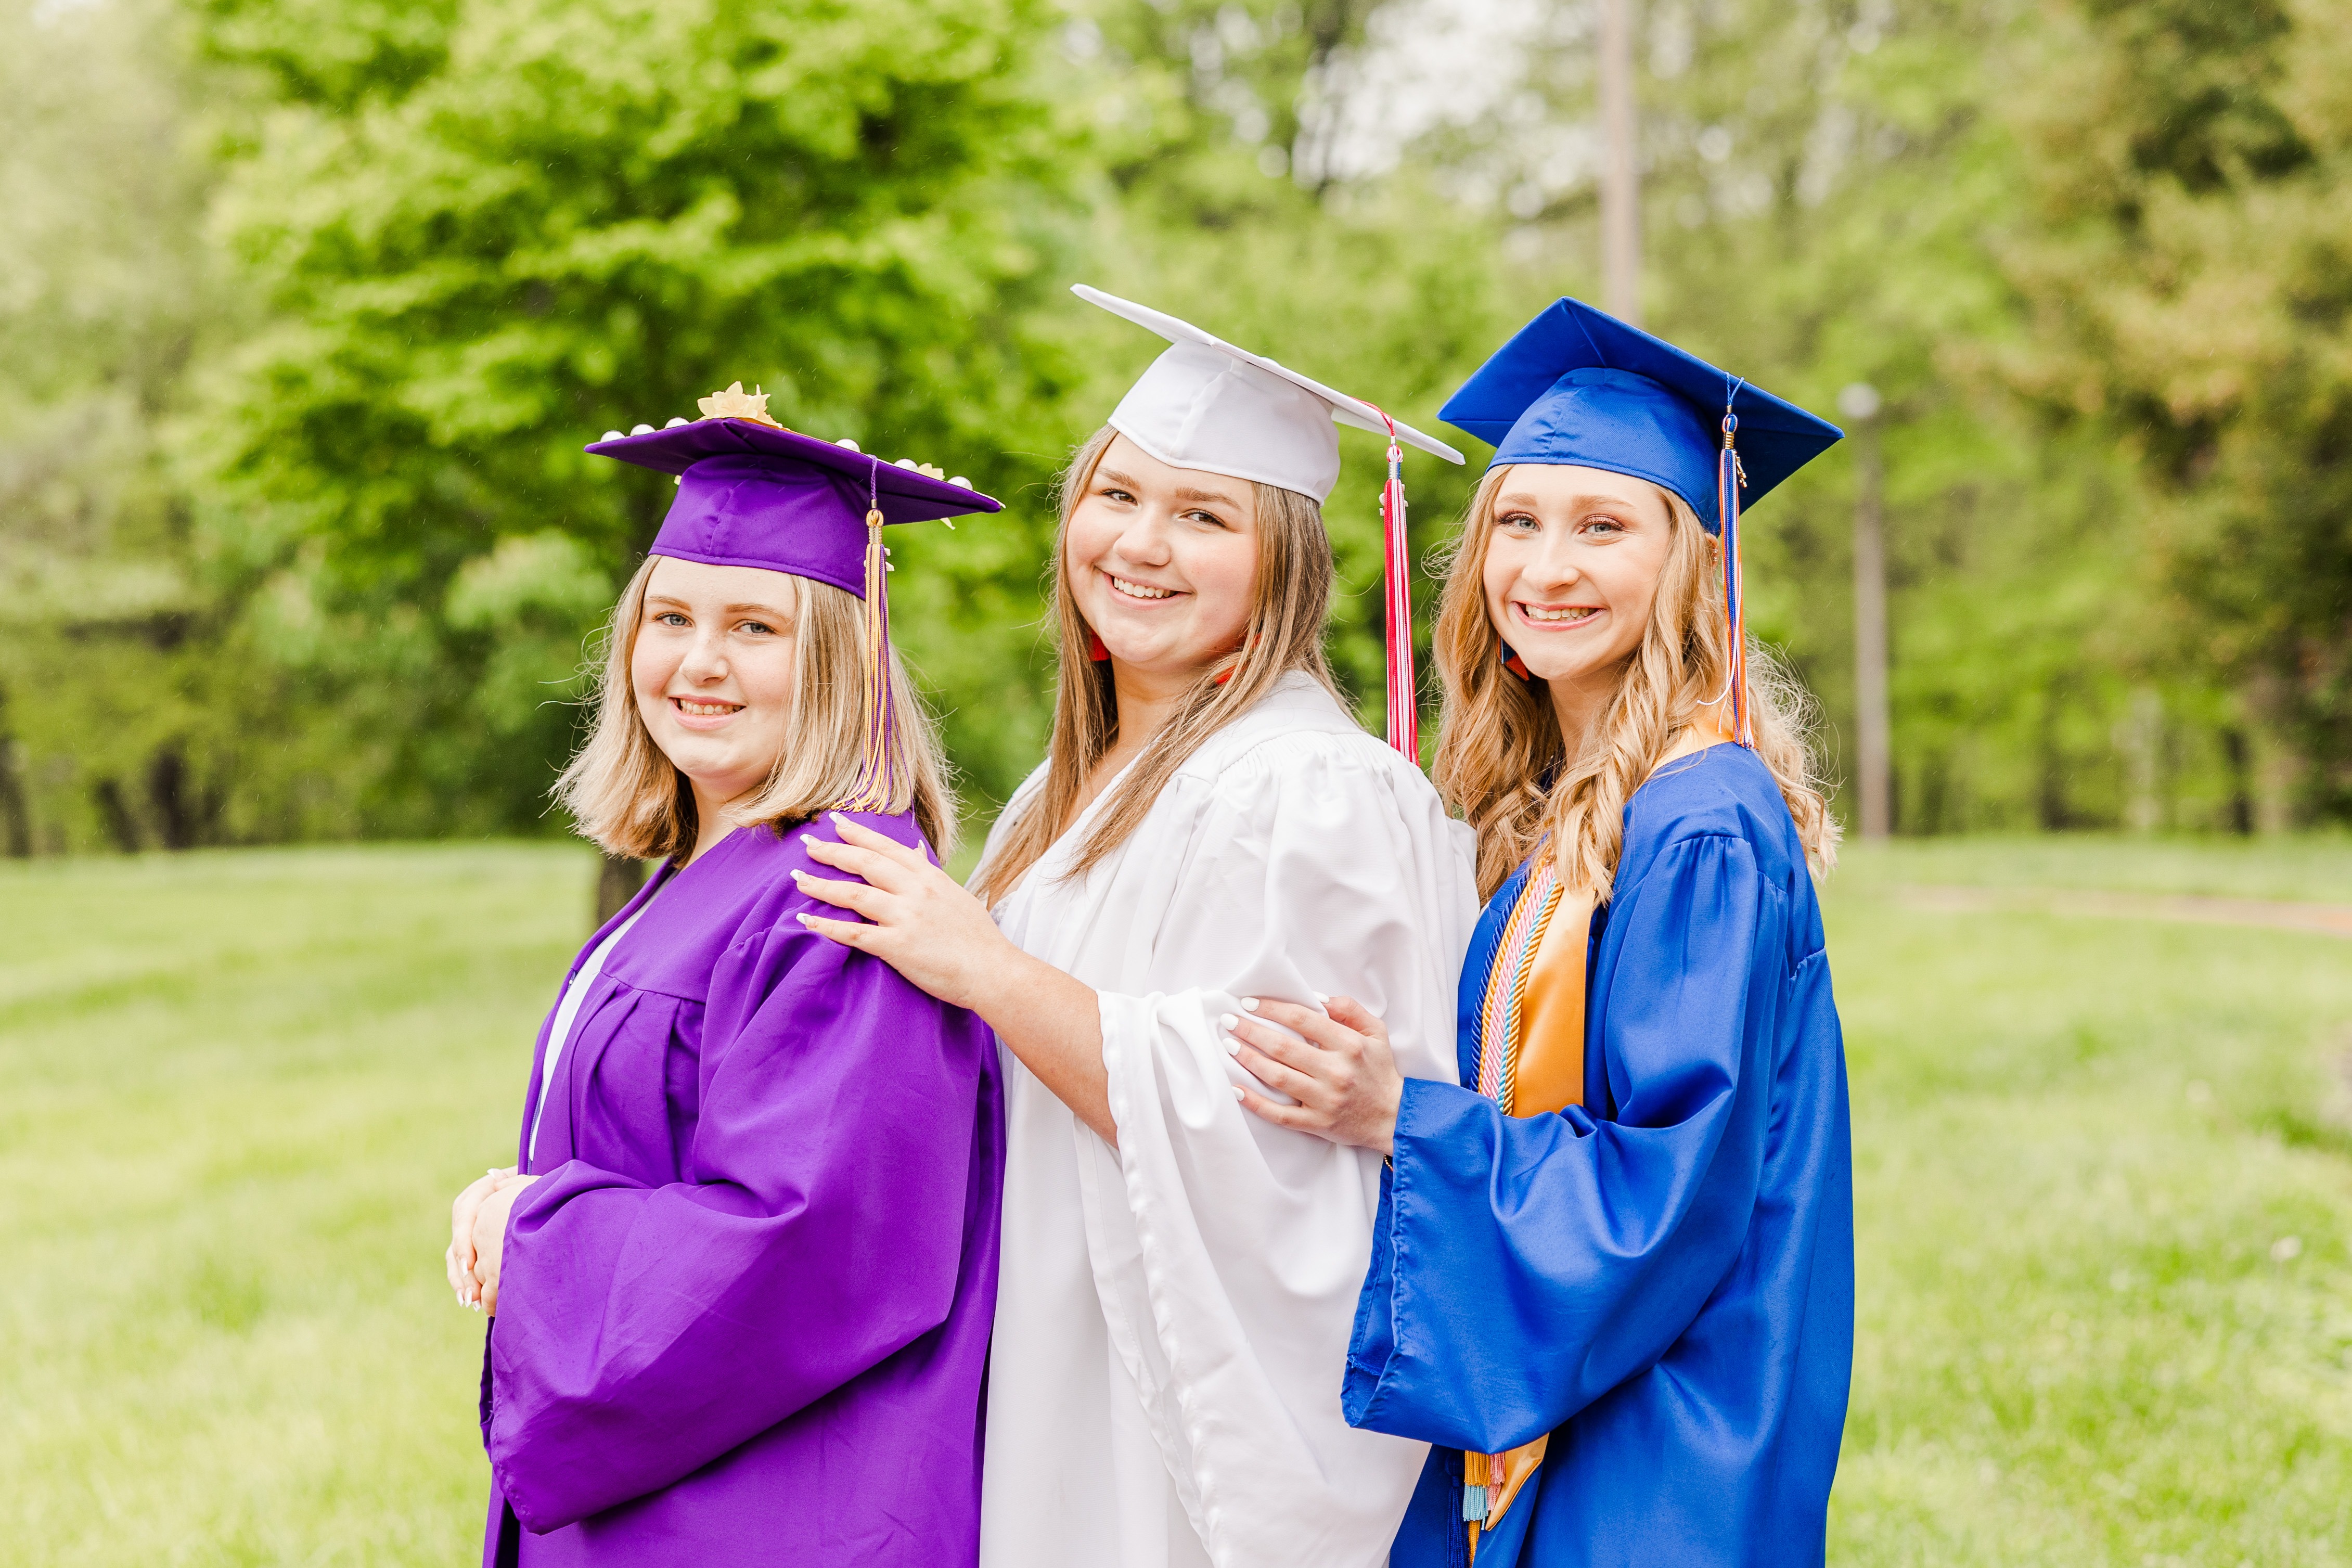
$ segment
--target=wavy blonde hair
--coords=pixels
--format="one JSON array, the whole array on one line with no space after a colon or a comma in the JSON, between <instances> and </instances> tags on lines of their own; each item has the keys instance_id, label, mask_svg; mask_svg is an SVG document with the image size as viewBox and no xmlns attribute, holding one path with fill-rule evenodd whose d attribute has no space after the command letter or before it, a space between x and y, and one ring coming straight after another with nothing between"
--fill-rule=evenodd
<instances>
[{"instance_id":1,"label":"wavy blonde hair","mask_svg":"<svg viewBox=\"0 0 2352 1568\"><path fill-rule=\"evenodd\" d=\"M1701 711L1727 690L1726 621L1717 545L1685 501L1659 487L1673 522L1669 548L1641 644L1628 660L1604 715L1579 755L1569 757L1553 707L1539 681L1521 680L1501 664L1502 640L1488 614L1483 580L1496 495L1510 466L1490 469L1473 496L1446 574L1433 645L1445 707L1433 772L1441 794L1476 830L1479 895L1489 898L1549 833L1564 884L1608 900L1622 844L1624 806ZM1758 756L1775 777L1816 872L1832 867L1840 835L1811 742L1815 713L1809 695L1763 646L1750 639L1748 653L1750 713Z\"/></svg>"},{"instance_id":2,"label":"wavy blonde hair","mask_svg":"<svg viewBox=\"0 0 2352 1568\"><path fill-rule=\"evenodd\" d=\"M1212 735L1253 708L1288 672L1299 670L1333 690L1321 640L1334 582L1333 555L1318 504L1298 491L1252 481L1258 546L1250 619L1240 648L1212 664L1196 679L1169 721L1126 773L1114 797L1106 804L1066 875L1083 875L1124 841L1142 821L1176 770ZM1055 841L1079 805L1087 780L1118 737L1117 700L1110 664L1087 657L1093 631L1078 610L1066 563L1069 521L1118 431L1105 426L1079 447L1061 479L1052 568L1057 637L1056 699L1046 778L975 879L974 889L991 905L1007 895Z\"/></svg>"},{"instance_id":3,"label":"wavy blonde hair","mask_svg":"<svg viewBox=\"0 0 2352 1568\"><path fill-rule=\"evenodd\" d=\"M648 584L660 556L648 556L625 588L606 626L593 728L551 789L552 797L571 812L577 831L614 856L650 858L690 853L699 829L690 784L655 743L638 710L630 670ZM773 762L767 782L740 807L740 820L781 828L841 805L858 791L867 710L864 604L837 586L790 574L793 589L794 683L787 743ZM943 860L953 853L958 818L935 729L893 646L885 676L891 684L895 789L887 811L911 811L933 851Z\"/></svg>"}]
</instances>

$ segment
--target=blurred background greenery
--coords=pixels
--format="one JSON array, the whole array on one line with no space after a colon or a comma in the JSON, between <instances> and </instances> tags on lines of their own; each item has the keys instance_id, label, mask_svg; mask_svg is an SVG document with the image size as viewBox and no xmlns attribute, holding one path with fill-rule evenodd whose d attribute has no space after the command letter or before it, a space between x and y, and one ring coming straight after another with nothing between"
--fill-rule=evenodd
<instances>
[{"instance_id":1,"label":"blurred background greenery","mask_svg":"<svg viewBox=\"0 0 2352 1568\"><path fill-rule=\"evenodd\" d=\"M972 816L985 819L1041 751L1048 647L1038 610L1054 474L1159 344L1069 298L1077 279L1150 300L1423 423L1492 346L1557 294L1600 298L1593 3L1575 0L0 0L0 1563L436 1563L470 1551L486 1481L470 1416L480 1325L438 1294L447 1194L510 1148L530 1034L583 931L598 868L544 795L579 726L583 658L668 489L579 451L604 430L693 414L696 396L741 378L792 426L971 475L1008 511L900 545L896 625L940 708ZM1834 766L1855 773L1854 521L1874 447L1884 462L1895 843L1854 845L1825 895L1854 1091L1860 1300L1854 1396L1831 1529L1834 1562L1879 1564L2352 1563L2352 0L1638 0L1644 324L1826 415L1866 382L1882 412L1749 518L1750 603L1823 709ZM1342 556L1336 663L1371 712L1381 695L1375 445L1357 435L1328 512ZM1416 545L1447 538L1475 472L1411 457Z\"/></svg>"},{"instance_id":2,"label":"blurred background greenery","mask_svg":"<svg viewBox=\"0 0 2352 1568\"><path fill-rule=\"evenodd\" d=\"M1448 390L1535 307L1563 291L1598 298L1592 8L1580 0L9 0L0 20L0 849L19 855L321 838L562 833L544 791L578 727L583 645L657 522L667 487L579 451L604 429L673 417L733 378L767 387L785 424L966 472L1010 503L1003 519L913 540L893 589L906 645L938 699L974 814L985 816L1039 753L1044 725L1039 583L1053 473L1158 345L1066 293L1078 279L1150 300L1427 424ZM2352 3L2309 0L1643 0L1636 39L1648 326L1826 414L1852 382L1877 387L1886 487L1895 828L2281 828L2352 812ZM1858 471L1848 442L1754 513L1749 577L1762 627L1822 699L1833 752L1853 732L1851 524ZM1349 436L1350 472L1328 509L1343 557L1338 662L1360 691L1379 695L1374 445ZM1415 457L1408 476L1423 550L1450 532L1471 474Z\"/></svg>"}]
</instances>

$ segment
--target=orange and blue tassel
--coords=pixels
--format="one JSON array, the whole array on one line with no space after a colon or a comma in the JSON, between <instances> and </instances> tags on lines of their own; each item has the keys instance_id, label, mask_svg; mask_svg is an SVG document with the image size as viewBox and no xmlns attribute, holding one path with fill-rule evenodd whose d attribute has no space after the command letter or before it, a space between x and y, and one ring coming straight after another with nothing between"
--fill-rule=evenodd
<instances>
[{"instance_id":1,"label":"orange and blue tassel","mask_svg":"<svg viewBox=\"0 0 2352 1568\"><path fill-rule=\"evenodd\" d=\"M1722 548L1727 633L1727 692L1731 705L1729 731L1738 743L1753 749L1755 742L1749 709L1743 575L1738 529L1739 492L1746 479L1734 445L1738 421L1727 405L1722 423L1723 442L1718 459L1718 512Z\"/></svg>"}]
</instances>

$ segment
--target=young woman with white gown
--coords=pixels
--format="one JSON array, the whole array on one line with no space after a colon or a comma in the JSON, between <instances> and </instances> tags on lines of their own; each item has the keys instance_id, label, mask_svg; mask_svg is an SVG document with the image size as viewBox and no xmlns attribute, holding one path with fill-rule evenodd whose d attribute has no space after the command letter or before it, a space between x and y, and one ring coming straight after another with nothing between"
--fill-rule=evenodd
<instances>
[{"instance_id":1,"label":"young woman with white gown","mask_svg":"<svg viewBox=\"0 0 2352 1568\"><path fill-rule=\"evenodd\" d=\"M1339 472L1334 409L1359 425L1378 413L1153 312L1108 302L1175 340L1066 473L1055 572L1062 650L1053 752L1007 805L969 893L921 859L850 825L811 855L862 880L807 880L807 890L865 919L810 921L814 929L883 957L935 996L978 1011L1007 1047L1009 1133L1002 1271L986 1415L982 1561L993 1568L1239 1568L1251 1564L1374 1568L1383 1561L1427 1451L1423 1444L1349 1428L1339 1408L1346 1350L1379 1206L1380 1157L1245 1114L1242 1097L1265 1091L1235 1064L1227 1023L1263 997L1378 1016L1405 1075L1453 1077L1454 983L1476 907L1469 837L1412 762L1363 731L1335 695L1320 648L1333 569L1318 505Z\"/></svg>"}]
</instances>

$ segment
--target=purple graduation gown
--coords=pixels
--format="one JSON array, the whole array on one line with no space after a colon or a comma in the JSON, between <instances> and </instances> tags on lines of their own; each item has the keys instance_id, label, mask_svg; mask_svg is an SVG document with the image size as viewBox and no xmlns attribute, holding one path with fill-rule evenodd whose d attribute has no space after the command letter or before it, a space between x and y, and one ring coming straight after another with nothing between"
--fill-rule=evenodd
<instances>
[{"instance_id":1,"label":"purple graduation gown","mask_svg":"<svg viewBox=\"0 0 2352 1568\"><path fill-rule=\"evenodd\" d=\"M934 1001L881 962L809 932L793 916L819 907L793 886L791 869L814 868L799 837L837 837L825 820L779 836L766 826L744 827L632 902L651 907L614 948L579 1008L528 1157L542 1070L535 1064L523 1121L526 1168L538 1175L511 1213L483 1381L481 1420L493 1473L485 1564L849 1564L929 1568L976 1562L982 1384L995 1294L1004 1131L996 1045L977 1017ZM910 817L856 817L905 843L921 842Z\"/></svg>"}]
</instances>

